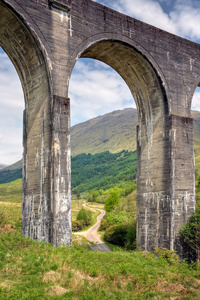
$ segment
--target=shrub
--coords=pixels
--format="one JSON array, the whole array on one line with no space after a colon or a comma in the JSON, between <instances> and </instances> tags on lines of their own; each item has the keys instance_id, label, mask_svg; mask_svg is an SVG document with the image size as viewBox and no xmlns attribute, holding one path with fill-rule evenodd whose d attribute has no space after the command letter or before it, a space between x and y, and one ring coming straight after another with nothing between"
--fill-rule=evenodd
<instances>
[{"instance_id":1,"label":"shrub","mask_svg":"<svg viewBox=\"0 0 200 300\"><path fill-rule=\"evenodd\" d=\"M196 254L197 256L198 261L200 261L200 207L199 205L196 209L196 210L191 216L189 219L187 224L181 228L180 233L180 238L182 245L183 248L187 248L188 249L184 249L188 252L188 256L192 256L195 257ZM190 258L188 257L187 258L190 260Z\"/></svg>"},{"instance_id":2,"label":"shrub","mask_svg":"<svg viewBox=\"0 0 200 300\"><path fill-rule=\"evenodd\" d=\"M122 211L118 213L114 212L111 212L107 214L106 214L105 218L111 226L112 225L117 224L124 223L126 222L129 217L130 219L130 214L125 211Z\"/></svg>"},{"instance_id":3,"label":"shrub","mask_svg":"<svg viewBox=\"0 0 200 300\"><path fill-rule=\"evenodd\" d=\"M105 232L104 237L106 241L115 245L122 246L122 247L125 246L126 240L127 228L127 224L121 224L119 225L114 225L109 227Z\"/></svg>"},{"instance_id":4,"label":"shrub","mask_svg":"<svg viewBox=\"0 0 200 300\"><path fill-rule=\"evenodd\" d=\"M99 229L99 231L104 231L105 230L110 226L107 220L106 219L102 219L101 222Z\"/></svg>"},{"instance_id":5,"label":"shrub","mask_svg":"<svg viewBox=\"0 0 200 300\"><path fill-rule=\"evenodd\" d=\"M81 221L77 220L73 221L72 222L72 231L75 232L76 232L83 229L83 223Z\"/></svg>"},{"instance_id":6,"label":"shrub","mask_svg":"<svg viewBox=\"0 0 200 300\"><path fill-rule=\"evenodd\" d=\"M178 256L175 251L172 251L165 248L159 247L161 248L154 248L154 252L156 256L161 257L165 260L170 264L174 264L178 262L179 262L179 260Z\"/></svg>"},{"instance_id":7,"label":"shrub","mask_svg":"<svg viewBox=\"0 0 200 300\"><path fill-rule=\"evenodd\" d=\"M129 223L127 228L126 241L126 247L128 250L132 250L136 249L136 233L137 223L135 219Z\"/></svg>"},{"instance_id":8,"label":"shrub","mask_svg":"<svg viewBox=\"0 0 200 300\"><path fill-rule=\"evenodd\" d=\"M134 220L130 222L129 223L117 224L110 226L105 232L104 237L107 242L120 246L124 247L129 250L132 250L136 248L136 220Z\"/></svg>"},{"instance_id":9,"label":"shrub","mask_svg":"<svg viewBox=\"0 0 200 300\"><path fill-rule=\"evenodd\" d=\"M91 224L92 220L92 213L91 211L86 209L83 206L79 212L78 211L77 220L78 220L83 222L85 226L87 226Z\"/></svg>"},{"instance_id":10,"label":"shrub","mask_svg":"<svg viewBox=\"0 0 200 300\"><path fill-rule=\"evenodd\" d=\"M132 193L133 191L137 189L137 184L134 182L132 182L131 185L130 185L127 187L125 189L122 193L122 196L126 196L125 197Z\"/></svg>"},{"instance_id":11,"label":"shrub","mask_svg":"<svg viewBox=\"0 0 200 300\"><path fill-rule=\"evenodd\" d=\"M90 191L90 193L88 195L88 200L87 198L88 202L96 202L97 200L98 195L99 197L99 193L96 191Z\"/></svg>"},{"instance_id":12,"label":"shrub","mask_svg":"<svg viewBox=\"0 0 200 300\"><path fill-rule=\"evenodd\" d=\"M116 206L119 203L120 199L118 193L115 191L113 191L107 199L105 203L105 208L106 212L111 212Z\"/></svg>"}]
</instances>

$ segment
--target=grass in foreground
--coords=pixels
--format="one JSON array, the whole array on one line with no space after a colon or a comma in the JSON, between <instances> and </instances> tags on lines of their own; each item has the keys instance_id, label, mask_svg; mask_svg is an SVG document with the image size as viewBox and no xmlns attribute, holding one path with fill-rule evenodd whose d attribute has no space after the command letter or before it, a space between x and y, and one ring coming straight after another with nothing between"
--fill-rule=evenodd
<instances>
[{"instance_id":1,"label":"grass in foreground","mask_svg":"<svg viewBox=\"0 0 200 300\"><path fill-rule=\"evenodd\" d=\"M0 299L81 299L79 300L117 299L200 299L200 271L198 267L193 269L184 264L177 262L167 262L165 259L157 257L149 253L119 251L121 252L104 253L90 250L85 242L81 245L74 244L72 247L68 248L63 247L59 248L53 247L49 244L35 242L28 238L22 237L20 232L0 233Z\"/></svg>"},{"instance_id":2,"label":"grass in foreground","mask_svg":"<svg viewBox=\"0 0 200 300\"><path fill-rule=\"evenodd\" d=\"M19 179L12 182L4 184L0 184L0 202L7 202L18 203L22 203L22 179Z\"/></svg>"}]
</instances>

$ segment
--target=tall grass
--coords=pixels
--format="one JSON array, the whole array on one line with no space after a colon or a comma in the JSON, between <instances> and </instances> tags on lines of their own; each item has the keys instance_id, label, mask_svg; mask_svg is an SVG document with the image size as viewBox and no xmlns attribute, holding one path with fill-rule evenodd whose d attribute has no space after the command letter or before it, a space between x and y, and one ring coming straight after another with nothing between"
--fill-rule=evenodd
<instances>
[{"instance_id":1,"label":"tall grass","mask_svg":"<svg viewBox=\"0 0 200 300\"><path fill-rule=\"evenodd\" d=\"M22 201L22 179L19 179L12 182L4 184L0 184L0 202L4 202L21 203Z\"/></svg>"},{"instance_id":2,"label":"tall grass","mask_svg":"<svg viewBox=\"0 0 200 300\"><path fill-rule=\"evenodd\" d=\"M177 299L200 299L200 271L198 265L192 268L183 263L176 261L172 264L162 256L158 257L150 253L137 251L127 252L123 251L108 253L104 253L90 250L86 243L79 245L75 244L69 248L64 247L56 248L47 243L35 242L28 238L22 237L18 231L5 234L0 233L0 299L79 299L83 300L104 299Z\"/></svg>"}]
</instances>

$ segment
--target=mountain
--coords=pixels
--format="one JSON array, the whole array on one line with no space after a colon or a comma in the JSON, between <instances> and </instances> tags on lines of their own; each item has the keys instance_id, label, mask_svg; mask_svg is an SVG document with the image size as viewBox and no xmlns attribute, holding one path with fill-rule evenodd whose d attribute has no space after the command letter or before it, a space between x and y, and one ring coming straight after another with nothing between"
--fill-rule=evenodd
<instances>
[{"instance_id":1,"label":"mountain","mask_svg":"<svg viewBox=\"0 0 200 300\"><path fill-rule=\"evenodd\" d=\"M82 153L89 153L93 154L108 151L112 153L117 153L123 150L133 151L136 150L136 137L137 115L137 110L132 108L125 108L127 109L114 111L101 116L99 116L90 120L76 125L71 128L71 141L72 157Z\"/></svg>"},{"instance_id":2,"label":"mountain","mask_svg":"<svg viewBox=\"0 0 200 300\"><path fill-rule=\"evenodd\" d=\"M103 152L94 154L85 154L85 153L72 157L71 166L71 179L72 193L75 194L78 192L82 193L86 191L90 191L94 189L101 190L106 190L113 187L118 186L127 186L127 183L129 183L136 179L137 163L137 155L136 151L123 150L123 151L116 153L111 153L108 151Z\"/></svg>"},{"instance_id":3,"label":"mountain","mask_svg":"<svg viewBox=\"0 0 200 300\"><path fill-rule=\"evenodd\" d=\"M136 151L136 137L137 115L137 110L132 108L127 108L123 110L119 110L97 117L85 122L76 125L71 128L71 139L72 157L74 158L78 155L84 153L89 154L87 153L95 154L107 151L111 153L118 153L124 150L132 151ZM192 115L194 119L195 164L196 168L196 180L200 182L200 112L194 111L193 110ZM0 170L0 183L10 182L21 177L22 172L21 169L21 160L13 165ZM73 165L73 158L72 163Z\"/></svg>"},{"instance_id":4,"label":"mountain","mask_svg":"<svg viewBox=\"0 0 200 300\"><path fill-rule=\"evenodd\" d=\"M8 165L3 164L0 164L0 169L4 168Z\"/></svg>"},{"instance_id":5,"label":"mountain","mask_svg":"<svg viewBox=\"0 0 200 300\"><path fill-rule=\"evenodd\" d=\"M0 170L0 184L5 183L11 182L17 179L22 178L22 160L21 160L10 166L4 167L4 168Z\"/></svg>"}]
</instances>

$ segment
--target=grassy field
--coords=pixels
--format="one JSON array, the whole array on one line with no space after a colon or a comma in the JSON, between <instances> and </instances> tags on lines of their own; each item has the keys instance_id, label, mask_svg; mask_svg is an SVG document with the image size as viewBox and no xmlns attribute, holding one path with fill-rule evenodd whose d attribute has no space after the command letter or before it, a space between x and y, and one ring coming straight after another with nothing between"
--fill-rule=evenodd
<instances>
[{"instance_id":1,"label":"grassy field","mask_svg":"<svg viewBox=\"0 0 200 300\"><path fill-rule=\"evenodd\" d=\"M84 238L73 235L73 246L68 248L64 247L57 248L45 243L35 242L28 238L23 237L20 233L21 229L14 230L15 225L20 222L21 214L21 181L19 180L10 184L0 185L0 194L1 198L0 207L0 216L3 215L6 223L13 225L9 227L0 228L0 299L25 300L59 299L86 300L107 300L134 299L138 300L149 299L168 299L179 300L200 299L200 267L198 264L190 266L183 262L179 262L177 255L166 256L162 250L162 256L158 257L148 252L134 251L125 251L118 247L112 247L113 252L109 253L93 252ZM84 201L85 200L72 200L72 204L73 220L76 216ZM120 204L125 207L130 205L130 199L128 198ZM104 205L91 203L89 205L93 208ZM133 198L131 194L127 196ZM92 217L96 218L95 213Z\"/></svg>"},{"instance_id":2,"label":"grassy field","mask_svg":"<svg viewBox=\"0 0 200 300\"><path fill-rule=\"evenodd\" d=\"M191 268L175 259L171 261L164 258L155 256L152 253L136 251L131 252L119 251L108 253L104 253L90 250L86 242L81 245L74 244L71 248L55 248L48 244L35 242L27 238L22 237L20 233L16 232L0 233L0 299L41 299L67 299L94 300L103 299L107 300L128 299L172 299L176 300L187 299L200 299L200 270L198 266Z\"/></svg>"},{"instance_id":3,"label":"grassy field","mask_svg":"<svg viewBox=\"0 0 200 300\"><path fill-rule=\"evenodd\" d=\"M12 182L4 184L0 184L0 202L21 203L22 201L22 179L19 179Z\"/></svg>"}]
</instances>

